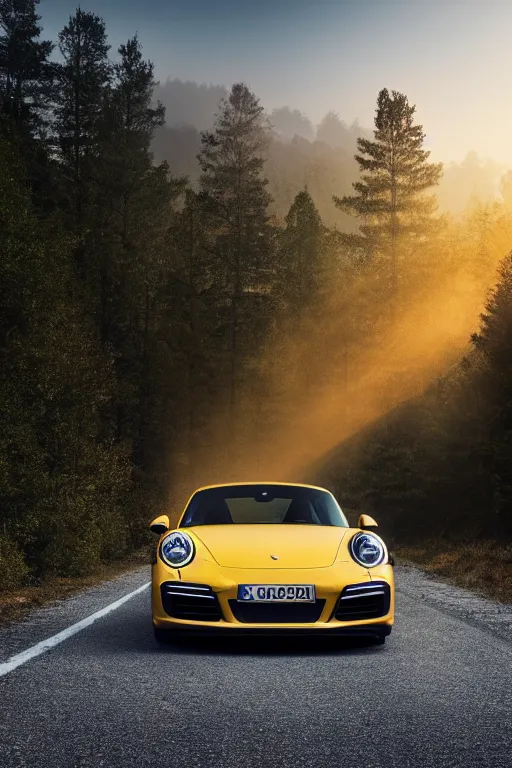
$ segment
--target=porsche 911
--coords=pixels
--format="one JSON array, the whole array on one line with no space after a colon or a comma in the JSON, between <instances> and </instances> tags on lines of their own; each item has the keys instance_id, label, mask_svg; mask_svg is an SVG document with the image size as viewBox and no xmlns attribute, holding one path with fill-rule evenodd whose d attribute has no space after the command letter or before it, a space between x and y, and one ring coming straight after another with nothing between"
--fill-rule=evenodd
<instances>
[{"instance_id":1,"label":"porsche 911","mask_svg":"<svg viewBox=\"0 0 512 768\"><path fill-rule=\"evenodd\" d=\"M169 517L163 514L152 521L149 528L159 535L152 568L152 608L154 632L158 641L166 642L179 636L210 633L251 634L324 634L366 638L371 643L383 643L392 630L394 615L394 592L393 563L384 542L375 532L376 522L369 515L360 515L357 527L351 527L335 498L328 490L311 485L276 483L240 483L199 488L190 498L175 528L170 529Z\"/></svg>"}]
</instances>

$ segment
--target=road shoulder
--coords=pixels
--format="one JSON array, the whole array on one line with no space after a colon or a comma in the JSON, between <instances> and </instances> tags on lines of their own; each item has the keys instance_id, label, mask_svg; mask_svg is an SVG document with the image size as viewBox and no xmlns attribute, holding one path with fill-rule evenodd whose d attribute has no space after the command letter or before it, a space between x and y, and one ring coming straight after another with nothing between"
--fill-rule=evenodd
<instances>
[{"instance_id":1,"label":"road shoulder","mask_svg":"<svg viewBox=\"0 0 512 768\"><path fill-rule=\"evenodd\" d=\"M481 596L469 590L451 583L446 579L439 576L427 573L414 564L401 562L396 568L396 589L398 602L401 594L414 599L423 601L449 615L460 618L478 627L489 631L505 640L512 642L512 604L506 604L490 598Z\"/></svg>"},{"instance_id":2,"label":"road shoulder","mask_svg":"<svg viewBox=\"0 0 512 768\"><path fill-rule=\"evenodd\" d=\"M0 626L0 663L50 637L81 621L150 581L150 566L147 565L76 593L71 597L52 602L27 614L21 621ZM149 592L148 594L148 623L150 620Z\"/></svg>"}]
</instances>

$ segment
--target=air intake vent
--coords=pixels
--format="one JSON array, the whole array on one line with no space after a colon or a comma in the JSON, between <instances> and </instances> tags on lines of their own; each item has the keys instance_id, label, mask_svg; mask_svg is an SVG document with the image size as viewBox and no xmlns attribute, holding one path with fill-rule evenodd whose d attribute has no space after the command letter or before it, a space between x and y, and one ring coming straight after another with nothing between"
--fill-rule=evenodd
<instances>
[{"instance_id":1,"label":"air intake vent","mask_svg":"<svg viewBox=\"0 0 512 768\"><path fill-rule=\"evenodd\" d=\"M220 621L222 616L217 596L210 586L176 581L163 583L161 587L161 594L163 607L167 614L174 618L193 621Z\"/></svg>"},{"instance_id":2,"label":"air intake vent","mask_svg":"<svg viewBox=\"0 0 512 768\"><path fill-rule=\"evenodd\" d=\"M344 621L352 621L376 618L384 616L388 613L390 604L390 590L389 585L385 582L379 582L375 581L362 584L348 586L344 588L340 596L335 612L334 616L337 620Z\"/></svg>"},{"instance_id":3,"label":"air intake vent","mask_svg":"<svg viewBox=\"0 0 512 768\"><path fill-rule=\"evenodd\" d=\"M313 623L319 620L325 603L325 599L320 599L313 603L279 603L239 602L235 600L229 600L229 604L235 618L241 623L274 623L278 624L299 623Z\"/></svg>"}]
</instances>

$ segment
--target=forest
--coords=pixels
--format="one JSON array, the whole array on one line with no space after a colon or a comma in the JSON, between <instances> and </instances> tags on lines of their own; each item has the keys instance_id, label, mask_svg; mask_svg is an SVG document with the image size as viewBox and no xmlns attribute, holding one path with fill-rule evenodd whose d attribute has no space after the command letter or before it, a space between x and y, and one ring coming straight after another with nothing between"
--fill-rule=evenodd
<instances>
[{"instance_id":1,"label":"forest","mask_svg":"<svg viewBox=\"0 0 512 768\"><path fill-rule=\"evenodd\" d=\"M346 124L332 111L316 129L301 112L285 107L268 114L248 85L239 81L229 89L171 82L160 85L136 35L112 52L102 18L79 7L53 42L42 38L37 0L0 0L0 592L55 576L81 576L146 544L148 520L162 511L176 513L194 488L207 483L259 479L325 483L347 509L373 514L399 545L434 538L512 542L512 175L471 157L445 168L431 161L411 95L383 88L376 95L374 128Z\"/></svg>"}]
</instances>

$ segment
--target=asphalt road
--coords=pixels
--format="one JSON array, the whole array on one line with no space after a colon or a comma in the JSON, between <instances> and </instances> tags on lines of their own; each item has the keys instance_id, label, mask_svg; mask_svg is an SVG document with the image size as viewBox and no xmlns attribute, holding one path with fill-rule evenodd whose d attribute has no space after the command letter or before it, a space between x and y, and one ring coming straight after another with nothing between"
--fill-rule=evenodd
<instances>
[{"instance_id":1,"label":"asphalt road","mask_svg":"<svg viewBox=\"0 0 512 768\"><path fill-rule=\"evenodd\" d=\"M173 768L192 768L196 766L298 768L305 766L359 766L363 768L475 766L512 767L512 611L481 600L482 612L436 603L438 591L435 581L422 586L422 576L408 568L397 569L397 626L385 646L365 648L341 645L338 641L211 641L160 648L153 639L147 589L65 641L0 678L0 765L4 768L31 766L54 768L169 766ZM34 614L27 621L0 631L0 663L110 603L148 581L146 569ZM485 611L505 617L496 632L485 623ZM469 594L458 590L462 605ZM458 591L450 588L450 601Z\"/></svg>"}]
</instances>

